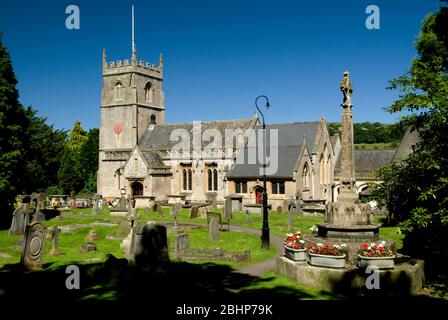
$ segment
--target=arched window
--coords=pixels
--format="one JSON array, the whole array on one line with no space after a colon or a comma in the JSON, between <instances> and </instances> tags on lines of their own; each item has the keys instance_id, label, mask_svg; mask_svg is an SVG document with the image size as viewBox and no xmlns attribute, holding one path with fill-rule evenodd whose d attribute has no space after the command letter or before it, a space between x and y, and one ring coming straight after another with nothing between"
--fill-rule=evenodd
<instances>
[{"instance_id":1,"label":"arched window","mask_svg":"<svg viewBox=\"0 0 448 320\"><path fill-rule=\"evenodd\" d=\"M212 167L207 170L208 176L208 191L218 191L218 171L216 168Z\"/></svg>"},{"instance_id":2,"label":"arched window","mask_svg":"<svg viewBox=\"0 0 448 320\"><path fill-rule=\"evenodd\" d=\"M151 115L151 120L150 124L156 124L156 117L153 113L153 115Z\"/></svg>"},{"instance_id":3,"label":"arched window","mask_svg":"<svg viewBox=\"0 0 448 320\"><path fill-rule=\"evenodd\" d=\"M114 91L115 95L115 101L123 101L124 97L124 87L123 85L119 80L115 85Z\"/></svg>"},{"instance_id":4,"label":"arched window","mask_svg":"<svg viewBox=\"0 0 448 320\"><path fill-rule=\"evenodd\" d=\"M320 184L324 184L324 174L325 176L324 170L325 172L324 163L324 156L322 153L320 158L319 165L320 169L319 171L320 175L319 179L320 177Z\"/></svg>"},{"instance_id":5,"label":"arched window","mask_svg":"<svg viewBox=\"0 0 448 320\"><path fill-rule=\"evenodd\" d=\"M152 102L153 98L153 91L151 82L147 82L144 89L145 95L145 102L149 103Z\"/></svg>"},{"instance_id":6,"label":"arched window","mask_svg":"<svg viewBox=\"0 0 448 320\"><path fill-rule=\"evenodd\" d=\"M332 173L331 166L331 158L330 154L327 154L326 171L326 183L329 184L331 183L331 177Z\"/></svg>"},{"instance_id":7,"label":"arched window","mask_svg":"<svg viewBox=\"0 0 448 320\"><path fill-rule=\"evenodd\" d=\"M191 191L192 189L192 169L187 167L182 170L183 189L185 191Z\"/></svg>"},{"instance_id":8,"label":"arched window","mask_svg":"<svg viewBox=\"0 0 448 320\"><path fill-rule=\"evenodd\" d=\"M309 187L309 172L308 165L309 164L305 163L302 174L303 186L305 187Z\"/></svg>"}]
</instances>

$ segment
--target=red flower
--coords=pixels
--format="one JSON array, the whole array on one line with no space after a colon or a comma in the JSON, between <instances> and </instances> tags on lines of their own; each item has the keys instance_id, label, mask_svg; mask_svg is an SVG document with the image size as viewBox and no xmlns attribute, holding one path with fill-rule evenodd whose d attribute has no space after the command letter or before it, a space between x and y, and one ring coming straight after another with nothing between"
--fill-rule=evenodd
<instances>
[{"instance_id":1,"label":"red flower","mask_svg":"<svg viewBox=\"0 0 448 320\"><path fill-rule=\"evenodd\" d=\"M370 244L364 243L366 244L362 244L362 248L364 249L368 249L369 245Z\"/></svg>"}]
</instances>

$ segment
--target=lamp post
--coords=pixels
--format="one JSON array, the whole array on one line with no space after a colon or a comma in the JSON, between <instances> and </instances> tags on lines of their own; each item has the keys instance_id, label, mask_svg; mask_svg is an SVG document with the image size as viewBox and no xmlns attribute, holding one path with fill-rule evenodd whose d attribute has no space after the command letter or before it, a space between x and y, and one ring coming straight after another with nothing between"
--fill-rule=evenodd
<instances>
[{"instance_id":1,"label":"lamp post","mask_svg":"<svg viewBox=\"0 0 448 320\"><path fill-rule=\"evenodd\" d=\"M267 101L265 106L267 110L270 107L269 100L265 95L261 95L256 98L255 102L255 106L262 117L263 133L263 197L262 201L263 211L263 221L261 238L262 242L262 249L269 250L270 246L269 226L268 219L268 202L267 189L266 166L266 134L265 129L266 129L264 116L259 107L258 106L258 99L263 98Z\"/></svg>"}]
</instances>

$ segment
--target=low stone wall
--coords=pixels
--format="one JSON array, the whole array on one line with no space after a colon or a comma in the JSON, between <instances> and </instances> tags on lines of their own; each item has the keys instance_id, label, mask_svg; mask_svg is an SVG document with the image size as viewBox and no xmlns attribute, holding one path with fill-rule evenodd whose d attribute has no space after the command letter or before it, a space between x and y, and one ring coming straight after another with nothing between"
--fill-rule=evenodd
<instances>
[{"instance_id":1,"label":"low stone wall","mask_svg":"<svg viewBox=\"0 0 448 320\"><path fill-rule=\"evenodd\" d=\"M340 292L346 294L363 294L367 295L371 294L390 295L398 296L407 295L415 295L424 286L424 262L421 260L417 260L416 264L412 265L408 263L400 263L396 264L395 268L390 270L380 270L380 289L374 289L368 290L365 284L367 277L372 274L366 274L364 270L355 267L350 265L345 268L337 269L311 266L306 262L295 262L283 256L279 256L276 260L277 272L297 282L317 289Z\"/></svg>"}]
</instances>

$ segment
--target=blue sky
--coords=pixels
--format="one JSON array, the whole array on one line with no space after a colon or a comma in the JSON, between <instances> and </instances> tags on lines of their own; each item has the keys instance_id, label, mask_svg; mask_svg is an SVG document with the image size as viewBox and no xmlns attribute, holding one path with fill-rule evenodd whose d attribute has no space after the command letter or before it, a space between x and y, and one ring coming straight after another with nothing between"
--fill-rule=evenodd
<instances>
[{"instance_id":1,"label":"blue sky","mask_svg":"<svg viewBox=\"0 0 448 320\"><path fill-rule=\"evenodd\" d=\"M405 72L416 53L413 45L425 15L436 10L441 2L433 0L394 1L360 0L332 1L199 0L179 1L170 0L149 1L135 0L135 34L138 59L158 63L159 52L164 53L164 85L167 122L247 118L253 114L255 96L267 94L273 107L264 114L268 123L299 121L316 121L322 116L329 121L340 121L341 116L339 83L344 70L349 70L355 90L353 97L355 122L366 121L394 122L398 116L386 113L382 108L391 104L398 94L387 90L387 82ZM85 128L99 127L101 80L101 50L106 47L108 60L128 59L131 54L131 1L38 1L2 0L0 15L0 32L4 32L3 41L10 53L19 83L20 101L26 106L32 105L57 128L70 129L77 118ZM366 6L376 4L380 10L380 30L369 30L365 28ZM70 3L80 7L80 30L67 30L65 9Z\"/></svg>"}]
</instances>

